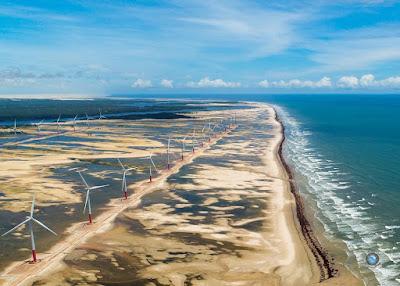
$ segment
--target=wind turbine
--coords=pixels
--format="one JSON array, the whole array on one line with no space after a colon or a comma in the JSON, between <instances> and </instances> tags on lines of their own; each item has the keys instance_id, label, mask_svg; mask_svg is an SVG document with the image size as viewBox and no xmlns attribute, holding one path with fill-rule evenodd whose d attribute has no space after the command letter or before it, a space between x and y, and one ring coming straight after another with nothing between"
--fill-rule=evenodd
<instances>
[{"instance_id":1,"label":"wind turbine","mask_svg":"<svg viewBox=\"0 0 400 286\"><path fill-rule=\"evenodd\" d=\"M149 175L149 182L152 182L152 168L153 166L155 170L158 174L158 170L152 159L152 154L150 154L149 158L150 162Z\"/></svg>"},{"instance_id":2,"label":"wind turbine","mask_svg":"<svg viewBox=\"0 0 400 286\"><path fill-rule=\"evenodd\" d=\"M40 131L41 133L41 125L43 124L43 120L41 120L41 121L37 123L33 123L33 125L35 125L39 133Z\"/></svg>"},{"instance_id":3,"label":"wind turbine","mask_svg":"<svg viewBox=\"0 0 400 286\"><path fill-rule=\"evenodd\" d=\"M224 118L222 118L220 122L222 128L223 128L224 132L227 132L227 129ZM222 129L221 131L222 134Z\"/></svg>"},{"instance_id":4,"label":"wind turbine","mask_svg":"<svg viewBox=\"0 0 400 286\"><path fill-rule=\"evenodd\" d=\"M218 137L217 136L215 132L215 130L218 126L218 124L214 124L213 128L212 129L212 133L214 138Z\"/></svg>"},{"instance_id":5,"label":"wind turbine","mask_svg":"<svg viewBox=\"0 0 400 286\"><path fill-rule=\"evenodd\" d=\"M181 157L182 162L184 160L185 146L185 141L187 137L186 135L182 140L181 142L182 142Z\"/></svg>"},{"instance_id":6,"label":"wind turbine","mask_svg":"<svg viewBox=\"0 0 400 286\"><path fill-rule=\"evenodd\" d=\"M205 131L206 133L207 124L205 124L202 129L201 134L202 132L203 140L201 142L201 147L205 146L204 145L205 140L206 142L206 138Z\"/></svg>"},{"instance_id":7,"label":"wind turbine","mask_svg":"<svg viewBox=\"0 0 400 286\"><path fill-rule=\"evenodd\" d=\"M56 124L57 122L57 132L60 133L60 127L61 113L58 118Z\"/></svg>"},{"instance_id":8,"label":"wind turbine","mask_svg":"<svg viewBox=\"0 0 400 286\"><path fill-rule=\"evenodd\" d=\"M90 119L87 113L85 113L86 119L86 123L87 133L90 137L91 136L90 129L90 125L89 121Z\"/></svg>"},{"instance_id":9,"label":"wind turbine","mask_svg":"<svg viewBox=\"0 0 400 286\"><path fill-rule=\"evenodd\" d=\"M123 172L122 187L122 191L124 195L124 198L127 199L128 197L128 190L126 180L126 176L129 171L133 170L133 168L126 168L122 163L119 158L117 158L118 162L122 168Z\"/></svg>"},{"instance_id":10,"label":"wind turbine","mask_svg":"<svg viewBox=\"0 0 400 286\"><path fill-rule=\"evenodd\" d=\"M88 208L88 212L89 224L92 224L92 213L90 195L90 191L91 191L109 186L110 185L103 185L90 187L84 178L80 171L78 171L79 174L86 188L86 196L84 208L83 213L87 212L86 211L86 208Z\"/></svg>"},{"instance_id":11,"label":"wind turbine","mask_svg":"<svg viewBox=\"0 0 400 286\"><path fill-rule=\"evenodd\" d=\"M35 223L39 225L55 235L57 235L55 232L38 220L33 217L34 212L35 200L35 195L34 193L33 197L30 214L30 215L25 217L27 218L22 222L13 228L2 235L3 236L4 236L12 232L17 229L21 226L25 224L28 224L28 226L30 234L32 251L32 260L34 263L38 261L37 260L35 242L33 230L33 223Z\"/></svg>"},{"instance_id":12,"label":"wind turbine","mask_svg":"<svg viewBox=\"0 0 400 286\"><path fill-rule=\"evenodd\" d=\"M210 144L211 140L212 133L211 126L211 120L209 120L208 125L208 133L209 131L208 141Z\"/></svg>"},{"instance_id":13,"label":"wind turbine","mask_svg":"<svg viewBox=\"0 0 400 286\"><path fill-rule=\"evenodd\" d=\"M89 120L90 120L88 115L89 114L85 113L86 119L86 123L88 129L89 127Z\"/></svg>"},{"instance_id":14,"label":"wind turbine","mask_svg":"<svg viewBox=\"0 0 400 286\"><path fill-rule=\"evenodd\" d=\"M195 135L196 137L196 132L195 128L193 128L192 143L192 153L195 153L195 141L197 142L196 138Z\"/></svg>"},{"instance_id":15,"label":"wind turbine","mask_svg":"<svg viewBox=\"0 0 400 286\"><path fill-rule=\"evenodd\" d=\"M168 139L167 150L167 168L169 171L170 167L170 143L171 139L169 135Z\"/></svg>"},{"instance_id":16,"label":"wind turbine","mask_svg":"<svg viewBox=\"0 0 400 286\"><path fill-rule=\"evenodd\" d=\"M77 122L76 121L78 117L78 115L76 115L73 120L73 126L74 132L76 132L76 128Z\"/></svg>"},{"instance_id":17,"label":"wind turbine","mask_svg":"<svg viewBox=\"0 0 400 286\"><path fill-rule=\"evenodd\" d=\"M12 129L12 130L15 136L16 135L19 133L22 133L22 131L17 128L17 119L14 120L14 125Z\"/></svg>"},{"instance_id":18,"label":"wind turbine","mask_svg":"<svg viewBox=\"0 0 400 286\"><path fill-rule=\"evenodd\" d=\"M107 117L103 116L102 111L103 110L99 109L99 120L103 119L107 119L105 118Z\"/></svg>"}]
</instances>

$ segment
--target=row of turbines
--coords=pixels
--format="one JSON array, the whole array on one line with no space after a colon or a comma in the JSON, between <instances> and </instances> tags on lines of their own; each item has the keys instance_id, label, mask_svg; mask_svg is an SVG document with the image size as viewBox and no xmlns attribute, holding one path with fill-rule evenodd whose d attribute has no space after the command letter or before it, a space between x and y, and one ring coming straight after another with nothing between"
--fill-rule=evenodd
<instances>
[{"instance_id":1,"label":"row of turbines","mask_svg":"<svg viewBox=\"0 0 400 286\"><path fill-rule=\"evenodd\" d=\"M219 123L214 124L211 128L211 122L206 123L201 131L202 136L200 144L196 138L196 132L195 128L190 136L185 136L181 141L181 154L180 158L183 162L186 150L186 139L189 137L192 143L191 152L195 154L195 147L199 145L203 147L205 142L211 142L211 139L217 137L217 128L219 133L226 132L236 125L236 114L225 121L229 122L227 125L223 118ZM35 223L56 236L58 234L43 223L34 217L35 203L35 193L33 196L30 213L25 220L3 234L1 236L5 236L15 231L23 225L28 225L29 234L31 241L32 259L31 263L37 263L37 258L34 234L33 230L33 226ZM80 177L86 192L83 213L88 213L88 224L92 224L93 220L91 200L91 192L110 186L108 184L93 186L89 185L81 171L77 171ZM121 188L123 199L128 200L127 174L135 168L129 168L123 164L118 157L117 161L122 170L122 184ZM158 175L159 171L153 160L153 154L150 153L149 158L149 183L153 182L153 176L154 170ZM170 149L171 145L171 138L169 135L167 143L167 148L166 152L167 158L167 170L170 170L173 160L170 159L172 154ZM107 118L102 115L100 110L99 120Z\"/></svg>"},{"instance_id":2,"label":"row of turbines","mask_svg":"<svg viewBox=\"0 0 400 286\"><path fill-rule=\"evenodd\" d=\"M92 120L98 120L107 119L107 117L103 115L101 109L99 109L99 114L96 116L89 116L86 112L84 117L79 117L78 113L72 120L68 121L62 122L61 113L57 119L51 122L46 122L42 120L38 122L31 123L31 125L35 126L38 132L42 132L42 127L47 125L48 126L52 126L56 125L57 127L57 132L60 133L63 125L71 125L75 133L77 131L78 121L84 121L87 128L91 127L89 121ZM17 119L14 119L14 123L12 127L9 129L9 133L11 133L15 135L14 136L25 133L19 128L17 123Z\"/></svg>"}]
</instances>

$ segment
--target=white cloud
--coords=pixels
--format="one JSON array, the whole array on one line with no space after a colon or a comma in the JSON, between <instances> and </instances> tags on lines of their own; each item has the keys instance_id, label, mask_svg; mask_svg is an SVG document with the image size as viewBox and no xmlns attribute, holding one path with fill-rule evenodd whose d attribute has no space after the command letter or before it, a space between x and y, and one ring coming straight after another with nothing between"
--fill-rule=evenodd
<instances>
[{"instance_id":1,"label":"white cloud","mask_svg":"<svg viewBox=\"0 0 400 286\"><path fill-rule=\"evenodd\" d=\"M357 88L359 84L359 81L357 77L353 76L344 76L340 78L337 83L337 86L343 88Z\"/></svg>"},{"instance_id":2,"label":"white cloud","mask_svg":"<svg viewBox=\"0 0 400 286\"><path fill-rule=\"evenodd\" d=\"M236 88L241 86L240 82L227 82L221 79L211 79L208 77L206 77L201 79L197 82L193 82L193 81L186 83L187 87L196 88L205 88L209 87L216 88Z\"/></svg>"},{"instance_id":3,"label":"white cloud","mask_svg":"<svg viewBox=\"0 0 400 286\"><path fill-rule=\"evenodd\" d=\"M378 82L383 86L396 88L400 88L400 76L396 76L394 77L390 77L380 81Z\"/></svg>"},{"instance_id":4,"label":"white cloud","mask_svg":"<svg viewBox=\"0 0 400 286\"><path fill-rule=\"evenodd\" d=\"M367 87L373 85L375 81L375 76L371 74L365 74L367 75L363 75L360 79L359 82L360 86L365 87Z\"/></svg>"},{"instance_id":5,"label":"white cloud","mask_svg":"<svg viewBox=\"0 0 400 286\"><path fill-rule=\"evenodd\" d=\"M328 77L324 77L317 81L305 80L294 79L286 81L283 80L271 82L270 86L274 87L283 88L323 88L332 87L332 83L330 78Z\"/></svg>"},{"instance_id":6,"label":"white cloud","mask_svg":"<svg viewBox=\"0 0 400 286\"><path fill-rule=\"evenodd\" d=\"M339 79L337 83L337 87L344 88L400 88L400 76L394 76L386 78L381 80L377 80L373 74L365 74L359 78L352 76L344 76Z\"/></svg>"},{"instance_id":7,"label":"white cloud","mask_svg":"<svg viewBox=\"0 0 400 286\"><path fill-rule=\"evenodd\" d=\"M173 80L163 79L162 79L160 83L163 87L167 88L171 88L175 87L173 85Z\"/></svg>"},{"instance_id":8,"label":"white cloud","mask_svg":"<svg viewBox=\"0 0 400 286\"><path fill-rule=\"evenodd\" d=\"M268 80L263 80L258 83L259 86L264 88L268 88L270 85Z\"/></svg>"},{"instance_id":9,"label":"white cloud","mask_svg":"<svg viewBox=\"0 0 400 286\"><path fill-rule=\"evenodd\" d=\"M142 79L138 78L140 79L136 79L131 86L131 87L136 88L148 88L152 87L152 84L150 80L146 80Z\"/></svg>"}]
</instances>

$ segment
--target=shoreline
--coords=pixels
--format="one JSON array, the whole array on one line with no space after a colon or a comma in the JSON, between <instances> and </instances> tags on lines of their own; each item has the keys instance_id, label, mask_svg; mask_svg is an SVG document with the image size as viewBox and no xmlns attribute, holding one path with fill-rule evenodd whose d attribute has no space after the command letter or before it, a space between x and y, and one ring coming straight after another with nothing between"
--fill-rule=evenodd
<instances>
[{"instance_id":1,"label":"shoreline","mask_svg":"<svg viewBox=\"0 0 400 286\"><path fill-rule=\"evenodd\" d=\"M304 202L294 183L294 178L293 173L286 161L283 155L283 145L286 139L285 132L285 127L278 115L276 110L272 105L275 115L275 120L281 125L281 140L278 146L278 157L288 177L289 190L295 200L296 210L296 217L299 224L302 235L318 266L320 274L320 283L328 279L335 277L338 272L327 252L322 246L318 240L305 214L304 207Z\"/></svg>"}]
</instances>

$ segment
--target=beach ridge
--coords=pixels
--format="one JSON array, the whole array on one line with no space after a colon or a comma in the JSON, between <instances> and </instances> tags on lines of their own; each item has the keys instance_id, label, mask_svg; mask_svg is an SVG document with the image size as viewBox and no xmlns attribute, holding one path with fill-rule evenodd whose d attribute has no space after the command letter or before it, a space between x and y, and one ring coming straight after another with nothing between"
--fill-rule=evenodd
<instances>
[{"instance_id":1,"label":"beach ridge","mask_svg":"<svg viewBox=\"0 0 400 286\"><path fill-rule=\"evenodd\" d=\"M308 219L305 214L304 207L304 202L294 183L294 179L293 174L283 155L283 145L286 139L285 132L285 127L280 119L276 110L274 107L272 107L274 111L275 115L275 119L281 126L281 140L279 144L278 151L278 156L280 161L287 174L288 178L289 189L295 200L296 208L296 213L297 219L301 229L301 232L308 247L313 255L314 259L318 266L320 273L320 282L328 279L334 277L337 272L332 261L332 260L327 252L322 246L315 235L313 230Z\"/></svg>"}]
</instances>

